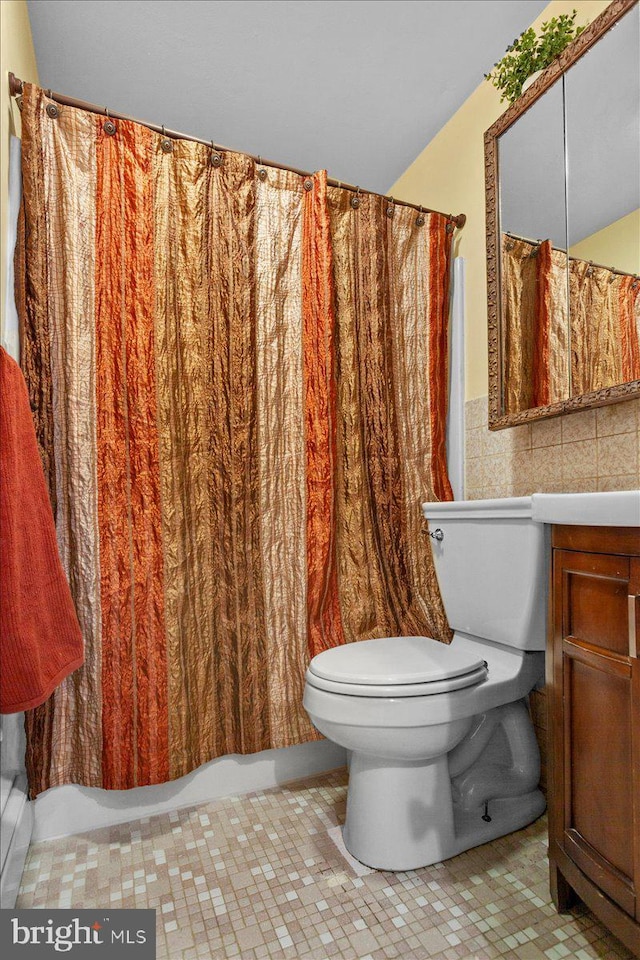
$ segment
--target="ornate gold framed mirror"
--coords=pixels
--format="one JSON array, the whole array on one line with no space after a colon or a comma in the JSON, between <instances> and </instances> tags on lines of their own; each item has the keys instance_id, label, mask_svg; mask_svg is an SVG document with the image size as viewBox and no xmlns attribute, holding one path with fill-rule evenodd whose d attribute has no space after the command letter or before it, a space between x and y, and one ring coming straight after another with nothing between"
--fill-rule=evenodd
<instances>
[{"instance_id":1,"label":"ornate gold framed mirror","mask_svg":"<svg viewBox=\"0 0 640 960\"><path fill-rule=\"evenodd\" d=\"M489 357L489 427L493 430L640 396L640 72L638 52L639 22L638 0L614 0L485 133L485 159Z\"/></svg>"}]
</instances>

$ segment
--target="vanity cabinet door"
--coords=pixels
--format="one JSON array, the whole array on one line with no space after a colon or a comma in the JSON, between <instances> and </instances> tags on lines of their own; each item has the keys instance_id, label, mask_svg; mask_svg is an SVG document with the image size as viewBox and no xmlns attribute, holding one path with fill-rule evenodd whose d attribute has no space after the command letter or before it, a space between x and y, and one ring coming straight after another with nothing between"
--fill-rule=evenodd
<instances>
[{"instance_id":1,"label":"vanity cabinet door","mask_svg":"<svg viewBox=\"0 0 640 960\"><path fill-rule=\"evenodd\" d=\"M635 613L640 592L640 560L633 557L559 549L555 549L553 571L553 637L556 696L561 696L562 715L555 722L556 774L560 805L556 812L557 841L576 867L631 917L638 917L638 820L640 816L640 784L638 780L640 721L638 702L639 683Z\"/></svg>"}]
</instances>

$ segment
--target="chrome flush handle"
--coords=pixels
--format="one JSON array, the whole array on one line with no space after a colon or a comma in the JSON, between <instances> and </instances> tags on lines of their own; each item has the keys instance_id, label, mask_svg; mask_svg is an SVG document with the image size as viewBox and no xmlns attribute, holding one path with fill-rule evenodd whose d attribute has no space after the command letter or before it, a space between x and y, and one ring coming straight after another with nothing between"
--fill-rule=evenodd
<instances>
[{"instance_id":1,"label":"chrome flush handle","mask_svg":"<svg viewBox=\"0 0 640 960\"><path fill-rule=\"evenodd\" d=\"M429 536L433 539L439 542L443 541L444 537L444 534L441 528L436 528L435 532L429 531Z\"/></svg>"}]
</instances>

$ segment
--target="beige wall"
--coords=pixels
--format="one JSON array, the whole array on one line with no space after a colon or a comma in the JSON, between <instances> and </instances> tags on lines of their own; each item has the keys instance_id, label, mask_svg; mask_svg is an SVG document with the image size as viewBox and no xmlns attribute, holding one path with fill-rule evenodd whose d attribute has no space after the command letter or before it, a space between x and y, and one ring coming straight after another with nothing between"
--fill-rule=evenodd
<instances>
[{"instance_id":1,"label":"beige wall","mask_svg":"<svg viewBox=\"0 0 640 960\"><path fill-rule=\"evenodd\" d=\"M640 274L640 208L574 245L570 250L571 256L634 274Z\"/></svg>"},{"instance_id":2,"label":"beige wall","mask_svg":"<svg viewBox=\"0 0 640 960\"><path fill-rule=\"evenodd\" d=\"M395 197L454 214L465 212L468 222L458 235L456 254L464 257L466 262L466 324L465 328L466 354L466 399L485 396L488 391L488 382L485 237L484 151L483 133L501 114L508 104L500 104L500 93L489 83L484 80L388 192ZM535 28L552 17L578 9L578 23L592 22L609 4L604 0L553 0L533 24Z\"/></svg>"},{"instance_id":3,"label":"beige wall","mask_svg":"<svg viewBox=\"0 0 640 960\"><path fill-rule=\"evenodd\" d=\"M20 118L18 109L9 96L8 87L8 72L11 71L25 81L38 82L38 75L29 20L26 0L3 0L0 4L0 59L1 65L0 84L1 126L0 162L1 250L0 305L1 314L0 329L4 328L6 269L6 252L9 142L11 133L19 135Z\"/></svg>"}]
</instances>

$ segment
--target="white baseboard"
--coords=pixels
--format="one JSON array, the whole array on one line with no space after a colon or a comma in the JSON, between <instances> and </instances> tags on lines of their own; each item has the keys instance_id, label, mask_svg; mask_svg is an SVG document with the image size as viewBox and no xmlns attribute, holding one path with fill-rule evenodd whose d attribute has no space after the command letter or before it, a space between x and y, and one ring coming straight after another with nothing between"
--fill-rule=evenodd
<instances>
[{"instance_id":1,"label":"white baseboard","mask_svg":"<svg viewBox=\"0 0 640 960\"><path fill-rule=\"evenodd\" d=\"M141 818L226 796L266 789L293 780L340 767L346 763L345 750L329 741L321 740L277 750L270 750L248 756L232 755L216 759L178 780L155 786L140 787L124 791L113 791L70 785L51 788L29 805L34 808L34 824L32 842L55 839Z\"/></svg>"}]
</instances>

